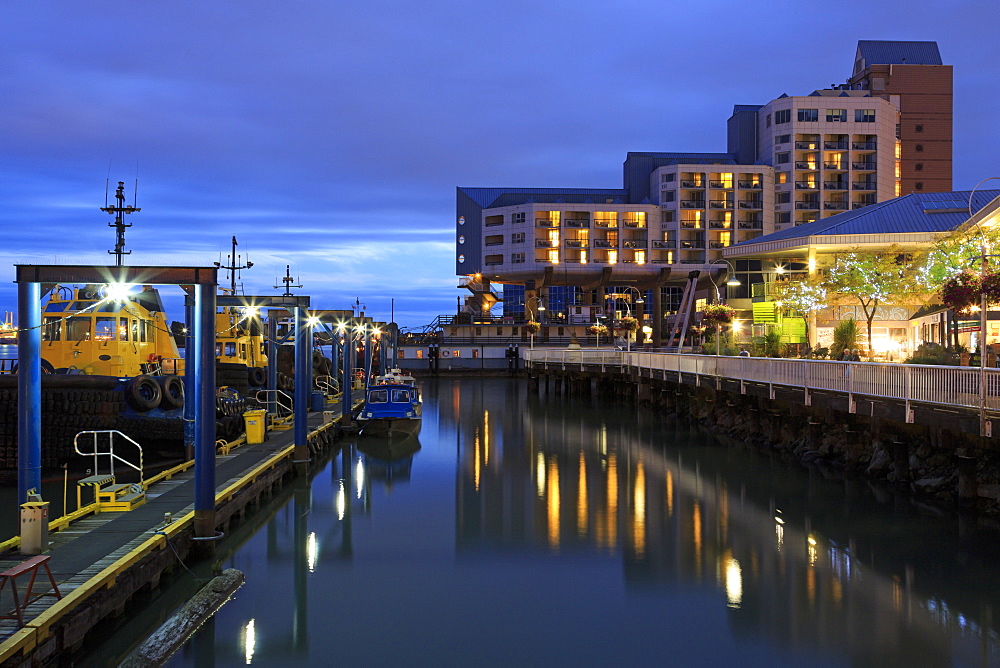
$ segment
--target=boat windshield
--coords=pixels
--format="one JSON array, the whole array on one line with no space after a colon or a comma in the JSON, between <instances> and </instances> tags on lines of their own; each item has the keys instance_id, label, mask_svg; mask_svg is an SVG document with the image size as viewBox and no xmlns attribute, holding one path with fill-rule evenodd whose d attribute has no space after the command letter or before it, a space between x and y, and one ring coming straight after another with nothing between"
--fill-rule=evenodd
<instances>
[{"instance_id":1,"label":"boat windshield","mask_svg":"<svg viewBox=\"0 0 1000 668\"><path fill-rule=\"evenodd\" d=\"M397 389L393 390L392 397L392 402L408 402L410 399L408 390L403 389Z\"/></svg>"},{"instance_id":2,"label":"boat windshield","mask_svg":"<svg viewBox=\"0 0 1000 668\"><path fill-rule=\"evenodd\" d=\"M66 322L66 341L82 341L89 340L91 336L92 317L71 317Z\"/></svg>"},{"instance_id":3,"label":"boat windshield","mask_svg":"<svg viewBox=\"0 0 1000 668\"><path fill-rule=\"evenodd\" d=\"M368 403L384 403L388 402L388 390L372 390L368 396Z\"/></svg>"}]
</instances>

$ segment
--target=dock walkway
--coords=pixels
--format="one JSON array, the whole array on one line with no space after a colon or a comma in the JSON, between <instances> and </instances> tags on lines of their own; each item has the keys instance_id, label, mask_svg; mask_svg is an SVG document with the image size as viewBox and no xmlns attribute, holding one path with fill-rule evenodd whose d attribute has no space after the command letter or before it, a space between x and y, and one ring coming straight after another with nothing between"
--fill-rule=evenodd
<instances>
[{"instance_id":1,"label":"dock walkway","mask_svg":"<svg viewBox=\"0 0 1000 668\"><path fill-rule=\"evenodd\" d=\"M78 520L63 530L50 534L47 554L50 558L49 565L57 582L64 601L86 583L136 551L165 528L165 515L170 514L175 522L193 511L195 487L194 471L193 466L167 480L159 481L147 490L147 500L142 506L126 512L104 512ZM216 490L217 506L225 499L220 496L244 479L267 461L289 451L294 442L294 429L268 432L268 440L261 444L244 445L225 454L216 455ZM28 647L19 645L32 644L42 639L37 637L32 643L15 643L17 636L26 636L41 626L36 621L60 601L52 597L46 597L31 605L24 612L25 628L19 630L17 620L0 620L0 663ZM6 553L0 560L0 572L25 561L28 557L15 553ZM323 427L323 412L309 413L307 432L312 436ZM15 607L11 593L6 586L0 596L0 614L5 614ZM41 591L50 584L43 575L37 579L35 591ZM21 593L27 585L27 577L17 583ZM108 587L115 583L112 573ZM51 621L45 623L46 632Z\"/></svg>"}]
</instances>

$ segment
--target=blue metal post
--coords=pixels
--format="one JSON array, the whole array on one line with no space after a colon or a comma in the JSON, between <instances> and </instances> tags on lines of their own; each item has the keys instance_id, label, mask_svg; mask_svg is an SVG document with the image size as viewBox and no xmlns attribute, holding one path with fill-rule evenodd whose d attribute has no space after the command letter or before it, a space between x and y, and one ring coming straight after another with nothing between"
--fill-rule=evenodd
<instances>
[{"instance_id":1,"label":"blue metal post","mask_svg":"<svg viewBox=\"0 0 1000 668\"><path fill-rule=\"evenodd\" d=\"M195 421L195 537L213 537L215 533L215 412L215 344L216 284L195 285L195 330L194 334L195 352L194 382L196 390Z\"/></svg>"},{"instance_id":2,"label":"blue metal post","mask_svg":"<svg viewBox=\"0 0 1000 668\"><path fill-rule=\"evenodd\" d=\"M277 414L277 404L276 400L277 378L278 349L277 334L278 320L276 309L268 309L268 356L267 379L268 400L267 405L267 411L272 414Z\"/></svg>"},{"instance_id":3,"label":"blue metal post","mask_svg":"<svg viewBox=\"0 0 1000 668\"><path fill-rule=\"evenodd\" d=\"M197 401L197 393L194 370L197 366L196 347L194 336L196 319L194 298L190 294L185 301L185 374L183 380L184 385L185 401L183 410L185 455L188 460L194 458L196 436L195 431L195 408Z\"/></svg>"},{"instance_id":4,"label":"blue metal post","mask_svg":"<svg viewBox=\"0 0 1000 668\"><path fill-rule=\"evenodd\" d=\"M398 367L398 326L394 323L392 323L390 332L391 340L391 366L394 368Z\"/></svg>"},{"instance_id":5,"label":"blue metal post","mask_svg":"<svg viewBox=\"0 0 1000 668\"><path fill-rule=\"evenodd\" d=\"M296 306L293 310L294 324L294 344L295 366L294 389L294 442L295 448L294 457L295 461L309 461L309 456L307 441L308 427L307 423L308 415L308 404L310 399L311 353L311 332L306 320L306 309Z\"/></svg>"},{"instance_id":6,"label":"blue metal post","mask_svg":"<svg viewBox=\"0 0 1000 668\"><path fill-rule=\"evenodd\" d=\"M338 381L340 373L340 360L341 348L338 335L336 331L328 325L325 326L331 337L331 360L332 364L331 373L331 378Z\"/></svg>"},{"instance_id":7,"label":"blue metal post","mask_svg":"<svg viewBox=\"0 0 1000 668\"><path fill-rule=\"evenodd\" d=\"M355 350L354 345L354 323L350 322L346 325L345 338L343 348L342 404L342 414L340 420L342 424L349 425L352 423L352 381Z\"/></svg>"},{"instance_id":8,"label":"blue metal post","mask_svg":"<svg viewBox=\"0 0 1000 668\"><path fill-rule=\"evenodd\" d=\"M371 382L370 376L372 369L373 358L372 351L372 339L371 328L368 324L364 324L364 366L365 364L364 373L365 373L364 380L367 387Z\"/></svg>"},{"instance_id":9,"label":"blue metal post","mask_svg":"<svg viewBox=\"0 0 1000 668\"><path fill-rule=\"evenodd\" d=\"M388 355L389 331L382 331L378 339L380 374L385 375L387 367Z\"/></svg>"},{"instance_id":10,"label":"blue metal post","mask_svg":"<svg viewBox=\"0 0 1000 668\"><path fill-rule=\"evenodd\" d=\"M41 323L40 284L35 282L18 284L18 436L18 504L27 502L27 491L32 488L41 493Z\"/></svg>"}]
</instances>

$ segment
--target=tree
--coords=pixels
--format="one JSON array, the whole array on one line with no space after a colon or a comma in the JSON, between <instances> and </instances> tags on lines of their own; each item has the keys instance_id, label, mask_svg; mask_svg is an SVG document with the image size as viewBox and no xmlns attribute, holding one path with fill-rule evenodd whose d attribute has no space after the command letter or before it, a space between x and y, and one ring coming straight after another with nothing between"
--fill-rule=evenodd
<instances>
[{"instance_id":1,"label":"tree","mask_svg":"<svg viewBox=\"0 0 1000 668\"><path fill-rule=\"evenodd\" d=\"M803 314L805 322L807 339L809 320L811 313L828 305L829 301L828 292L821 278L817 277L811 277L804 280L794 281L780 281L772 284L772 298L785 307Z\"/></svg>"},{"instance_id":2,"label":"tree","mask_svg":"<svg viewBox=\"0 0 1000 668\"><path fill-rule=\"evenodd\" d=\"M872 323L880 306L887 303L911 303L923 297L924 289L917 279L915 267L906 255L891 247L886 251L877 253L854 251L837 256L834 264L827 272L824 286L836 301L860 304L865 317L869 344L869 359L871 359Z\"/></svg>"}]
</instances>

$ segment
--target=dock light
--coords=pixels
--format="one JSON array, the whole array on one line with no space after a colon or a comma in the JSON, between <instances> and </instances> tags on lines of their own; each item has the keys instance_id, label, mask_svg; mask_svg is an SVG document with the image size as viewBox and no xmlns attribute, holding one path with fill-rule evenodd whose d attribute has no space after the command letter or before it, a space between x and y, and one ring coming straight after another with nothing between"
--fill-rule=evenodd
<instances>
[{"instance_id":1,"label":"dock light","mask_svg":"<svg viewBox=\"0 0 1000 668\"><path fill-rule=\"evenodd\" d=\"M309 316L307 319L307 326L314 327L320 323L320 318L317 316Z\"/></svg>"},{"instance_id":2,"label":"dock light","mask_svg":"<svg viewBox=\"0 0 1000 668\"><path fill-rule=\"evenodd\" d=\"M105 299L117 302L122 302L127 300L134 286L130 284L120 283L110 283L105 285L102 291Z\"/></svg>"},{"instance_id":3,"label":"dock light","mask_svg":"<svg viewBox=\"0 0 1000 668\"><path fill-rule=\"evenodd\" d=\"M259 309L254 306L248 306L244 308L244 317L247 318L255 317L259 315Z\"/></svg>"},{"instance_id":4,"label":"dock light","mask_svg":"<svg viewBox=\"0 0 1000 668\"><path fill-rule=\"evenodd\" d=\"M733 287L742 285L741 281L735 276L733 276L728 280L727 281L727 286L733 286Z\"/></svg>"}]
</instances>

